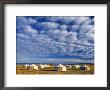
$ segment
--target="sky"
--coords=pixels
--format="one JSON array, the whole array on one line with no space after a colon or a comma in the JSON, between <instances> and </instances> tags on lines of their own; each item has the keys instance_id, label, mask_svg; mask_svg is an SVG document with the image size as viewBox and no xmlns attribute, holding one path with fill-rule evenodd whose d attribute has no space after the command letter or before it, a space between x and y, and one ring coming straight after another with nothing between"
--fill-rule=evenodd
<instances>
[{"instance_id":1,"label":"sky","mask_svg":"<svg viewBox=\"0 0 110 90\"><path fill-rule=\"evenodd\" d=\"M77 62L84 62L89 60L90 61L94 60L94 16L17 16L16 19L16 39L17 47L16 51L17 57L17 63L29 62L32 63L45 63L51 61L52 63L56 62L60 60L60 62L64 62L66 61L64 60L69 60L65 62L73 62L73 61Z\"/></svg>"}]
</instances>

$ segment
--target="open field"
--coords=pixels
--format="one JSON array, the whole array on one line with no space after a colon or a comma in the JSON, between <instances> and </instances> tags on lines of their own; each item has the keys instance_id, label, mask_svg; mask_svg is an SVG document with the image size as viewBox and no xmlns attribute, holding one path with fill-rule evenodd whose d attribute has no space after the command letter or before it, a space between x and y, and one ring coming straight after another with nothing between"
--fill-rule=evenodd
<instances>
[{"instance_id":1,"label":"open field","mask_svg":"<svg viewBox=\"0 0 110 90\"><path fill-rule=\"evenodd\" d=\"M16 67L16 74L32 74L30 75L35 74L80 74L78 75L83 74L94 74L94 65L92 64L82 64L84 65L88 65L90 68L90 70L83 70L71 68L67 67L67 71L60 71L55 69L54 65L49 65L49 67L47 68L36 70L32 69L28 69L24 68L24 65L22 64L17 64Z\"/></svg>"}]
</instances>

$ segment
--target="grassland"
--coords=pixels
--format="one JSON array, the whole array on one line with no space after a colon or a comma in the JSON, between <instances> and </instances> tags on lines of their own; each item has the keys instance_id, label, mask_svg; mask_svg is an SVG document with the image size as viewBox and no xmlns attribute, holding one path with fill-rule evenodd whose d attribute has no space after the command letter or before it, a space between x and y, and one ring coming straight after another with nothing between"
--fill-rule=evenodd
<instances>
[{"instance_id":1,"label":"grassland","mask_svg":"<svg viewBox=\"0 0 110 90\"><path fill-rule=\"evenodd\" d=\"M71 68L71 69L67 67L67 71L59 71L54 69L56 68L52 65L49 66L49 68L40 69L38 70L28 69L24 68L24 65L22 64L17 64L16 67L16 74L31 74L29 75L36 74L62 74L60 75L65 74L80 74L78 75L82 74L86 75L84 74L94 74L94 65L92 64L86 64L87 65L90 67L90 70L77 70L73 68ZM84 64L84 65L85 65L85 64Z\"/></svg>"}]
</instances>

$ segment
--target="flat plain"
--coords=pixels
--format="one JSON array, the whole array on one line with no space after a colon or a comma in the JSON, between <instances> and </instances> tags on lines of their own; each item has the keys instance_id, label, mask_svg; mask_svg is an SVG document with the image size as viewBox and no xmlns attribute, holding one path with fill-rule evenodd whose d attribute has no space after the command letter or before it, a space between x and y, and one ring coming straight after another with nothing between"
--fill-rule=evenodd
<instances>
[{"instance_id":1,"label":"flat plain","mask_svg":"<svg viewBox=\"0 0 110 90\"><path fill-rule=\"evenodd\" d=\"M16 64L16 74L26 74L30 75L34 74L38 75L36 74L60 74L58 75L62 74L60 75L65 74L78 74L78 75L82 74L80 75L91 74L89 75L94 74L94 64L80 64L82 65L86 65L90 67L90 70L86 70L76 69L74 67L68 68L70 67L67 67L67 71L61 71L57 69L57 71L55 66L50 64L48 68L44 68L44 69L39 68L39 70L30 69L26 69L23 64ZM72 65L73 65L73 64L72 63Z\"/></svg>"}]
</instances>

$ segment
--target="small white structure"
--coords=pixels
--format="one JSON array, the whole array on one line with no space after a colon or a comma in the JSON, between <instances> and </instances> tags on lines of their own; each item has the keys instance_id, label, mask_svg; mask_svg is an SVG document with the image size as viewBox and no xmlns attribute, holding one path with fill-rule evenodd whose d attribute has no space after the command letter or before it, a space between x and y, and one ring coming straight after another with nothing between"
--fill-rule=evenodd
<instances>
[{"instance_id":1,"label":"small white structure","mask_svg":"<svg viewBox=\"0 0 110 90\"><path fill-rule=\"evenodd\" d=\"M72 68L72 65L69 65L69 68Z\"/></svg>"},{"instance_id":2,"label":"small white structure","mask_svg":"<svg viewBox=\"0 0 110 90\"><path fill-rule=\"evenodd\" d=\"M45 64L44 63L44 67L49 67L49 65Z\"/></svg>"},{"instance_id":3,"label":"small white structure","mask_svg":"<svg viewBox=\"0 0 110 90\"><path fill-rule=\"evenodd\" d=\"M66 67L69 67L69 65L66 65Z\"/></svg>"},{"instance_id":4,"label":"small white structure","mask_svg":"<svg viewBox=\"0 0 110 90\"><path fill-rule=\"evenodd\" d=\"M62 67L64 65L60 64L56 67Z\"/></svg>"},{"instance_id":5,"label":"small white structure","mask_svg":"<svg viewBox=\"0 0 110 90\"><path fill-rule=\"evenodd\" d=\"M39 64L40 68L45 68L45 66L41 64L40 65Z\"/></svg>"},{"instance_id":6,"label":"small white structure","mask_svg":"<svg viewBox=\"0 0 110 90\"><path fill-rule=\"evenodd\" d=\"M66 66L62 66L62 71L67 71Z\"/></svg>"},{"instance_id":7,"label":"small white structure","mask_svg":"<svg viewBox=\"0 0 110 90\"><path fill-rule=\"evenodd\" d=\"M25 64L24 67L25 68L27 69L29 66L28 64Z\"/></svg>"},{"instance_id":8,"label":"small white structure","mask_svg":"<svg viewBox=\"0 0 110 90\"><path fill-rule=\"evenodd\" d=\"M72 65L66 65L66 68L67 66L70 70L72 67Z\"/></svg>"},{"instance_id":9,"label":"small white structure","mask_svg":"<svg viewBox=\"0 0 110 90\"><path fill-rule=\"evenodd\" d=\"M76 69L79 69L80 67L80 65L74 65Z\"/></svg>"},{"instance_id":10,"label":"small white structure","mask_svg":"<svg viewBox=\"0 0 110 90\"><path fill-rule=\"evenodd\" d=\"M90 70L90 67L86 65L83 66L87 69L85 70Z\"/></svg>"},{"instance_id":11,"label":"small white structure","mask_svg":"<svg viewBox=\"0 0 110 90\"><path fill-rule=\"evenodd\" d=\"M61 71L67 71L67 70L66 66L65 66L61 64L60 64L56 67L59 67Z\"/></svg>"},{"instance_id":12,"label":"small white structure","mask_svg":"<svg viewBox=\"0 0 110 90\"><path fill-rule=\"evenodd\" d=\"M37 70L39 69L37 65L33 64L29 66L31 67L29 68Z\"/></svg>"},{"instance_id":13,"label":"small white structure","mask_svg":"<svg viewBox=\"0 0 110 90\"><path fill-rule=\"evenodd\" d=\"M50 66L46 64L43 65L43 64L38 65L41 67L39 68L45 68L46 66L46 68Z\"/></svg>"}]
</instances>

